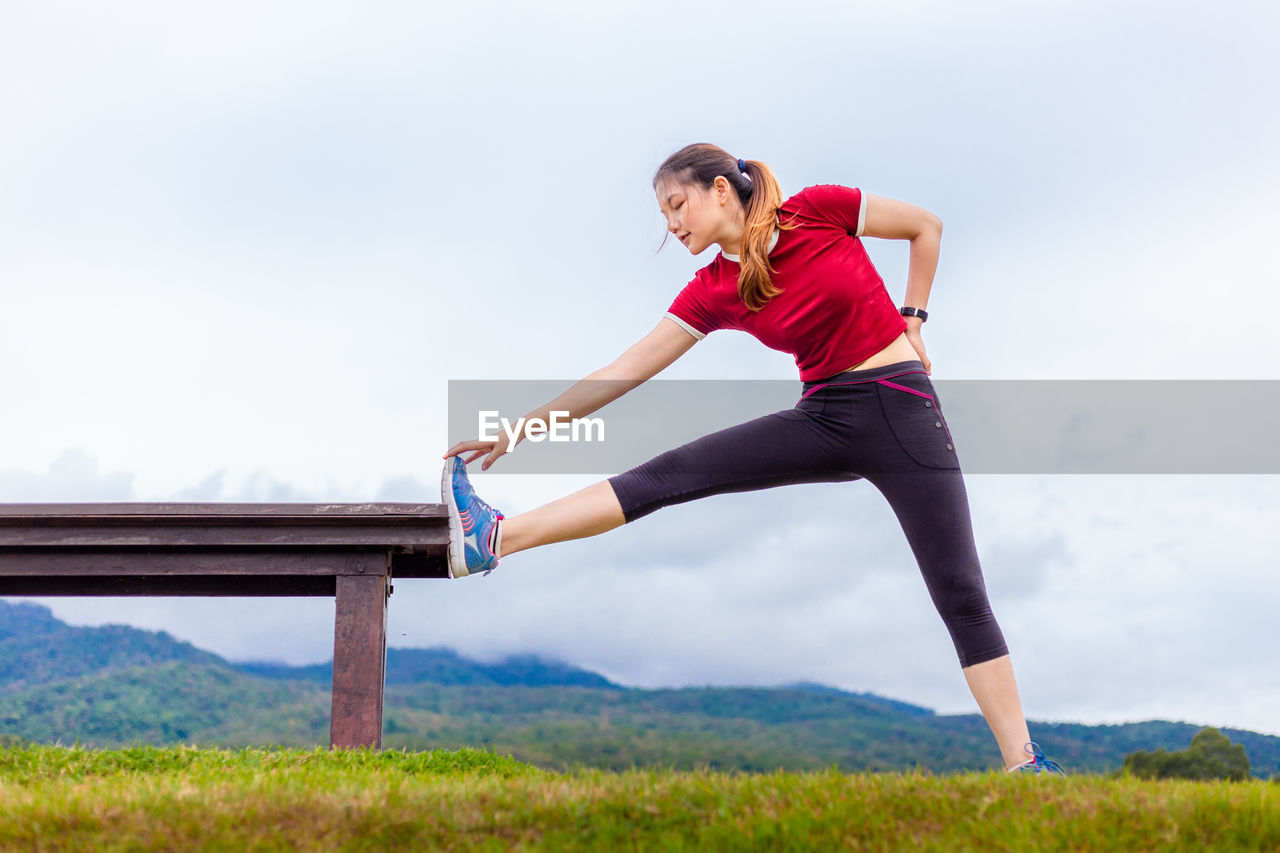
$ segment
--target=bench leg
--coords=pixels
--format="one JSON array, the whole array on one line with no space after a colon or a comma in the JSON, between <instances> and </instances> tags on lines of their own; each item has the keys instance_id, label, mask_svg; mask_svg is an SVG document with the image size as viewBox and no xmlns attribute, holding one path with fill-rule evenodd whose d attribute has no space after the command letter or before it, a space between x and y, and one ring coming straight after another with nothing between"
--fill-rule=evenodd
<instances>
[{"instance_id":1,"label":"bench leg","mask_svg":"<svg viewBox=\"0 0 1280 853\"><path fill-rule=\"evenodd\" d=\"M337 576L333 670L331 726L331 747L348 747L369 746L376 749L381 748L386 651L386 631L388 580L384 570L363 575Z\"/></svg>"}]
</instances>

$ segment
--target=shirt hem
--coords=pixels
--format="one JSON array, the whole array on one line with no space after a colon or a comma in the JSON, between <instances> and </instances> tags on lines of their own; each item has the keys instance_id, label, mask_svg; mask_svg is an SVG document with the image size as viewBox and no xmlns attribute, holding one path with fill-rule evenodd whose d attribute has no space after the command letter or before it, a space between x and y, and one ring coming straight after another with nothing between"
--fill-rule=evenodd
<instances>
[{"instance_id":1,"label":"shirt hem","mask_svg":"<svg viewBox=\"0 0 1280 853\"><path fill-rule=\"evenodd\" d=\"M854 365L866 360L878 353L895 340L907 328L904 320L902 327L894 330L893 334L864 354L851 358L848 363L841 366L834 366L828 367L826 362L815 369L811 368L800 371L799 379L803 382L812 382L831 377L849 369Z\"/></svg>"}]
</instances>

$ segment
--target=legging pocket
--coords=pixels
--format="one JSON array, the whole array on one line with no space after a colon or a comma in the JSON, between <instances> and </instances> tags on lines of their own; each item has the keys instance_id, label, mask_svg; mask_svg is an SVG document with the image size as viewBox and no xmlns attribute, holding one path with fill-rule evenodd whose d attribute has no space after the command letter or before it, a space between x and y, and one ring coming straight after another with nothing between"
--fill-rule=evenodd
<instances>
[{"instance_id":1,"label":"legging pocket","mask_svg":"<svg viewBox=\"0 0 1280 853\"><path fill-rule=\"evenodd\" d=\"M917 464L928 468L953 469L960 467L953 440L937 402L933 387L925 374L906 374L890 379L876 380L877 393L882 411L895 438L906 455Z\"/></svg>"}]
</instances>

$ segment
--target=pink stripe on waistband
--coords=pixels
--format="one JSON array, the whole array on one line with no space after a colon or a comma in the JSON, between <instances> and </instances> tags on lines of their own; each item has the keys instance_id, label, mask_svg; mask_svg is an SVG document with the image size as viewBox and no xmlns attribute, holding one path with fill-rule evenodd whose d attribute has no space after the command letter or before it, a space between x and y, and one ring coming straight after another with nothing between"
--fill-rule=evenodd
<instances>
[{"instance_id":1,"label":"pink stripe on waistband","mask_svg":"<svg viewBox=\"0 0 1280 853\"><path fill-rule=\"evenodd\" d=\"M839 387L870 382L880 382L884 378L894 377L918 373L926 373L926 371L920 370L910 370L892 374L888 377L863 379L849 382L826 382L816 386L805 393L804 397L815 391L827 386Z\"/></svg>"},{"instance_id":2,"label":"pink stripe on waistband","mask_svg":"<svg viewBox=\"0 0 1280 853\"><path fill-rule=\"evenodd\" d=\"M933 396L899 384L882 380L874 380L878 383L928 399L932 400Z\"/></svg>"}]
</instances>

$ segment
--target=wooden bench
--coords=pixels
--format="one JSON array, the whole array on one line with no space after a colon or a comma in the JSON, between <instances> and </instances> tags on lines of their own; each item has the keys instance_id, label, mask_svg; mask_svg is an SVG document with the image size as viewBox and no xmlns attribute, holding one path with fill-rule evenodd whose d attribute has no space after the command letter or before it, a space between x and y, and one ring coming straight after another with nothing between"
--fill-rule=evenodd
<instances>
[{"instance_id":1,"label":"wooden bench","mask_svg":"<svg viewBox=\"0 0 1280 853\"><path fill-rule=\"evenodd\" d=\"M448 512L443 504L384 503L266 504L194 503L115 503L107 504L0 504L0 596L331 596L336 597L330 743L332 747L381 746L386 652L386 613L392 578L447 578Z\"/></svg>"}]
</instances>

